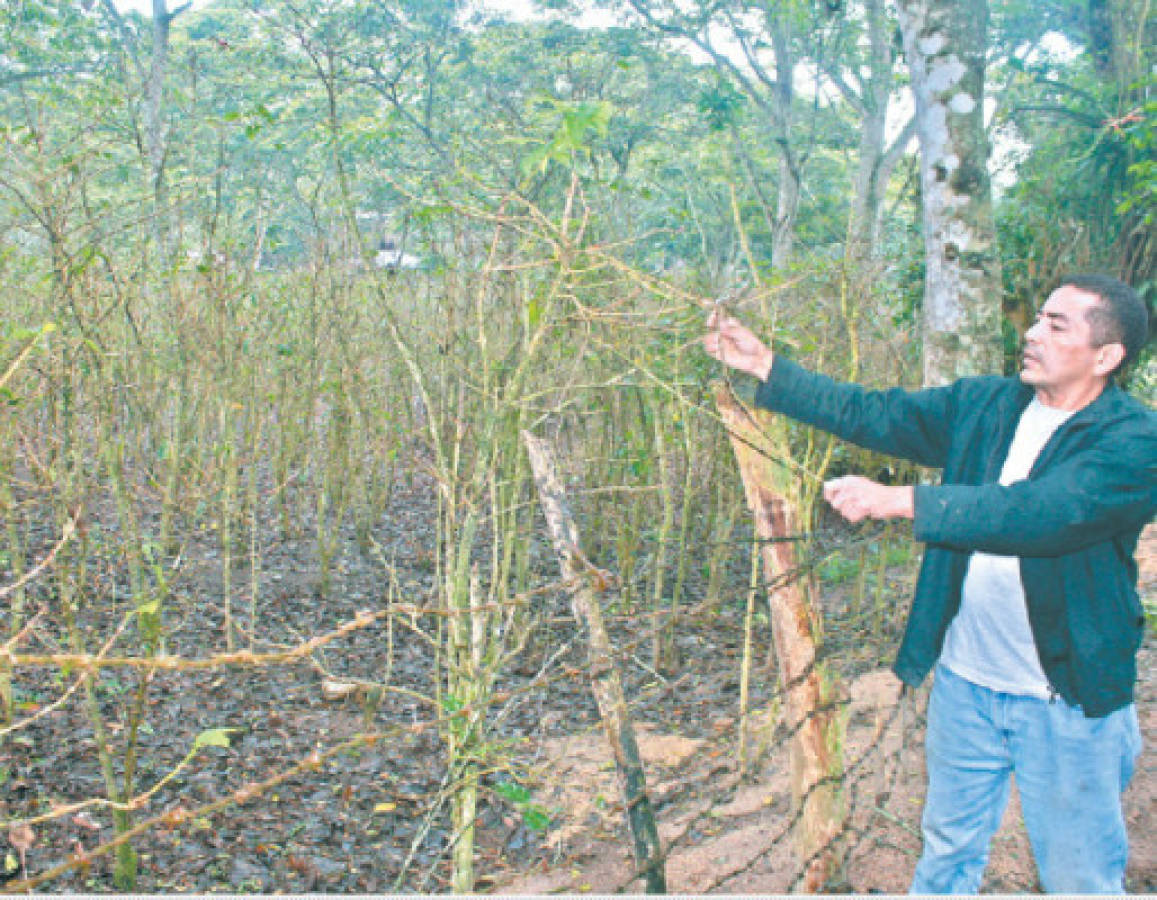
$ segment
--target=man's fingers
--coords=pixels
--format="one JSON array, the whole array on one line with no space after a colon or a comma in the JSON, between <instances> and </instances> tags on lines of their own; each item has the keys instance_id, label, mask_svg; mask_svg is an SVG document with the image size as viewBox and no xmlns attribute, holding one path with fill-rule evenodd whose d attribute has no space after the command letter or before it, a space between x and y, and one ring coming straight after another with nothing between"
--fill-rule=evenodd
<instances>
[{"instance_id":1,"label":"man's fingers","mask_svg":"<svg viewBox=\"0 0 1157 900\"><path fill-rule=\"evenodd\" d=\"M709 331L703 336L702 343L705 351L714 358L735 369L752 375L762 380L767 379L771 366L771 351L750 331L738 320L718 310L713 310L708 318Z\"/></svg>"},{"instance_id":2,"label":"man's fingers","mask_svg":"<svg viewBox=\"0 0 1157 900\"><path fill-rule=\"evenodd\" d=\"M870 516L870 510L864 507L857 501L853 499L845 499L832 505L837 513L850 523L855 524Z\"/></svg>"},{"instance_id":3,"label":"man's fingers","mask_svg":"<svg viewBox=\"0 0 1157 900\"><path fill-rule=\"evenodd\" d=\"M837 478L828 480L824 485L824 498L830 503L834 503L837 499L846 495L855 488L858 480L857 476L844 476Z\"/></svg>"},{"instance_id":4,"label":"man's fingers","mask_svg":"<svg viewBox=\"0 0 1157 900\"><path fill-rule=\"evenodd\" d=\"M823 492L825 500L842 516L853 523L869 518L874 519L915 518L914 493L912 487L890 487L861 476L845 476L825 482Z\"/></svg>"},{"instance_id":5,"label":"man's fingers","mask_svg":"<svg viewBox=\"0 0 1157 900\"><path fill-rule=\"evenodd\" d=\"M714 309L710 314L707 321L707 327L716 333L724 334L734 337L737 331L744 328L738 319L728 315L723 311L719 309Z\"/></svg>"},{"instance_id":6,"label":"man's fingers","mask_svg":"<svg viewBox=\"0 0 1157 900\"><path fill-rule=\"evenodd\" d=\"M872 483L858 476L845 476L840 478L832 479L824 484L824 498L839 514L853 524L857 523L872 513L865 490L865 488Z\"/></svg>"},{"instance_id":7,"label":"man's fingers","mask_svg":"<svg viewBox=\"0 0 1157 900\"><path fill-rule=\"evenodd\" d=\"M722 340L721 336L717 331L713 331L704 336L703 341L704 348L707 353L717 359L720 359L722 354Z\"/></svg>"},{"instance_id":8,"label":"man's fingers","mask_svg":"<svg viewBox=\"0 0 1157 900\"><path fill-rule=\"evenodd\" d=\"M717 359L721 359L730 345L731 349L737 349L733 330L739 323L734 319L725 316L718 310L714 310L708 320L709 332L703 337L703 345L706 351Z\"/></svg>"}]
</instances>

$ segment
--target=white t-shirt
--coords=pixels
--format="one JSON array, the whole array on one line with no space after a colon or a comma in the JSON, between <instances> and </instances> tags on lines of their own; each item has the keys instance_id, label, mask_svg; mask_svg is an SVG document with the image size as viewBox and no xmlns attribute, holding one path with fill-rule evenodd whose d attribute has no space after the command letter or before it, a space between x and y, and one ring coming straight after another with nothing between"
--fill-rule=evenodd
<instances>
[{"instance_id":1,"label":"white t-shirt","mask_svg":"<svg viewBox=\"0 0 1157 900\"><path fill-rule=\"evenodd\" d=\"M971 555L963 586L961 606L946 635L941 662L958 675L974 683L999 692L1049 698L1049 685L1039 661L1028 618L1018 558L975 552ZM999 478L999 484L1007 485L1026 478L1040 452L1051 436L1075 412L1047 407L1034 398L1022 414Z\"/></svg>"}]
</instances>

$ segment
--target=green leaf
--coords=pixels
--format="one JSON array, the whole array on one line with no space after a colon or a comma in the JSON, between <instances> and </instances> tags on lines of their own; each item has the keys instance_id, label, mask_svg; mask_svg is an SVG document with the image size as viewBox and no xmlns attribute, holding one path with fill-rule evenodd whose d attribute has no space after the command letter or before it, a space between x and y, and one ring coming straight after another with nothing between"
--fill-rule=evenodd
<instances>
[{"instance_id":1,"label":"green leaf","mask_svg":"<svg viewBox=\"0 0 1157 900\"><path fill-rule=\"evenodd\" d=\"M211 729L201 732L196 738L194 744L194 750L206 747L220 747L227 748L231 745L229 735L238 731L236 728L219 728L217 729Z\"/></svg>"},{"instance_id":2,"label":"green leaf","mask_svg":"<svg viewBox=\"0 0 1157 900\"><path fill-rule=\"evenodd\" d=\"M464 703L458 698L451 695L447 695L443 699L441 704L444 712L449 715L453 715L460 711L464 707Z\"/></svg>"},{"instance_id":3,"label":"green leaf","mask_svg":"<svg viewBox=\"0 0 1157 900\"><path fill-rule=\"evenodd\" d=\"M520 174L525 178L539 172L545 172L552 157L552 150L551 146L544 145L527 154L520 160L519 167Z\"/></svg>"},{"instance_id":4,"label":"green leaf","mask_svg":"<svg viewBox=\"0 0 1157 900\"><path fill-rule=\"evenodd\" d=\"M524 803L530 800L531 796L530 792L522 785L512 782L501 782L495 785L495 792L508 801L515 804Z\"/></svg>"},{"instance_id":5,"label":"green leaf","mask_svg":"<svg viewBox=\"0 0 1157 900\"><path fill-rule=\"evenodd\" d=\"M550 817L542 808L535 806L527 806L523 811L523 820L526 827L530 830L536 832L541 832L546 830L550 824Z\"/></svg>"},{"instance_id":6,"label":"green leaf","mask_svg":"<svg viewBox=\"0 0 1157 900\"><path fill-rule=\"evenodd\" d=\"M448 204L434 204L420 207L414 211L413 215L415 220L421 224L426 224L438 218L443 218L455 212L452 206Z\"/></svg>"}]
</instances>

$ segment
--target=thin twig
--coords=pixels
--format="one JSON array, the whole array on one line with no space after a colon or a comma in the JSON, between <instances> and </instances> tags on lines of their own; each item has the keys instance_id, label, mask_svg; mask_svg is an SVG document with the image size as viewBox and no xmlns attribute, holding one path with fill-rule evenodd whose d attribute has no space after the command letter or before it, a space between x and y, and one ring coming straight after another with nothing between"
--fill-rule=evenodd
<instances>
[{"instance_id":1,"label":"thin twig","mask_svg":"<svg viewBox=\"0 0 1157 900\"><path fill-rule=\"evenodd\" d=\"M3 600L35 579L53 564L58 553L72 537L76 530L81 514L79 508L70 519L66 521L62 529L61 537L44 558L35 566L14 582L0 590L0 600Z\"/></svg>"}]
</instances>

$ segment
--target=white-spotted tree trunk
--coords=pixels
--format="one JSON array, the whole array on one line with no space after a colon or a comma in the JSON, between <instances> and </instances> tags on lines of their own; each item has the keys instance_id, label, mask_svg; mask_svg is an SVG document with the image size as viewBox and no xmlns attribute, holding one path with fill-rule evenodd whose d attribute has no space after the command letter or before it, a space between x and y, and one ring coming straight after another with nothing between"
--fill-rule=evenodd
<instances>
[{"instance_id":1,"label":"white-spotted tree trunk","mask_svg":"<svg viewBox=\"0 0 1157 900\"><path fill-rule=\"evenodd\" d=\"M987 0L898 0L898 13L914 96L919 142L926 268L923 319L924 381L927 385L944 384L962 375L999 372L1001 356L1000 274L987 163L988 147L983 120L983 92L988 11Z\"/></svg>"}]
</instances>

